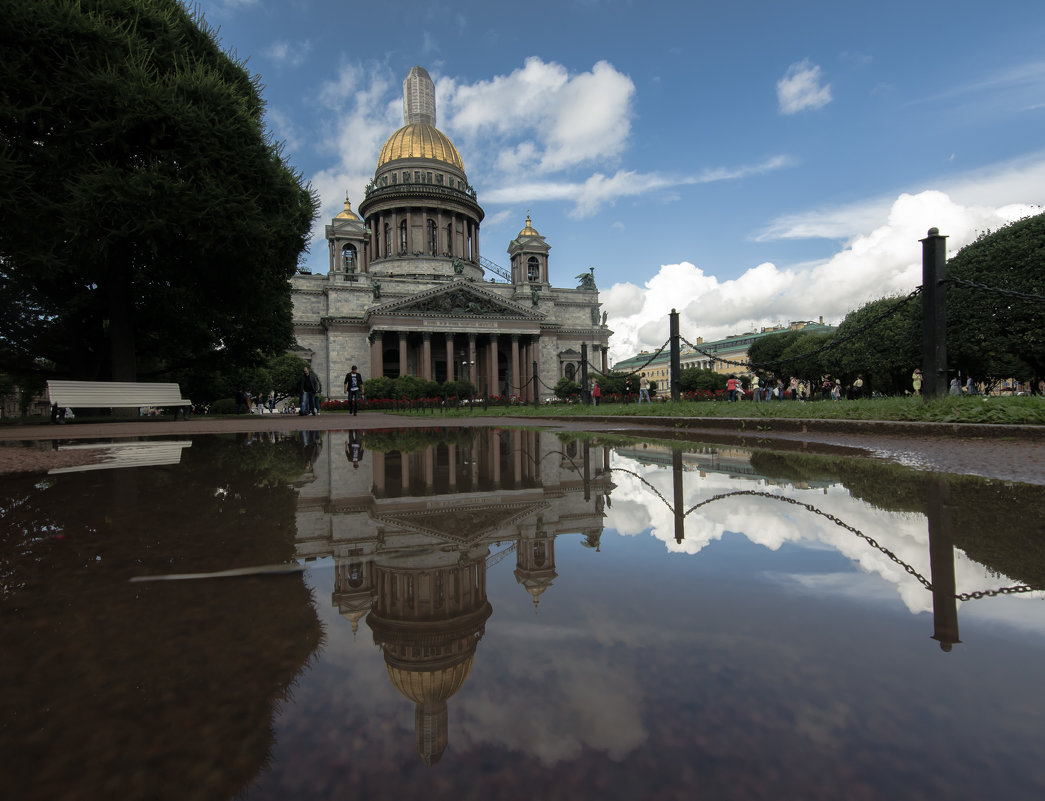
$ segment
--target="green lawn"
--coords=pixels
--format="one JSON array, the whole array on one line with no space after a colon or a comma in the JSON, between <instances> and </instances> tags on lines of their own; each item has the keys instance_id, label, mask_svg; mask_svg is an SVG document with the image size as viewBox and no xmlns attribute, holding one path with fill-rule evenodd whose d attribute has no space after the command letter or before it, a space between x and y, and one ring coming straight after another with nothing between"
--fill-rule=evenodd
<instances>
[{"instance_id":1,"label":"green lawn","mask_svg":"<svg viewBox=\"0 0 1045 801\"><path fill-rule=\"evenodd\" d=\"M949 397L928 401L918 397L871 399L852 401L778 401L758 403L747 401L732 403L723 401L683 402L655 402L651 404L605 404L595 407L573 404L534 406L494 406L445 410L436 413L441 416L493 416L519 418L604 416L631 416L784 419L834 419L997 424L1026 424L1045 425L1045 398L1035 397ZM405 412L411 414L433 413L429 411Z\"/></svg>"}]
</instances>

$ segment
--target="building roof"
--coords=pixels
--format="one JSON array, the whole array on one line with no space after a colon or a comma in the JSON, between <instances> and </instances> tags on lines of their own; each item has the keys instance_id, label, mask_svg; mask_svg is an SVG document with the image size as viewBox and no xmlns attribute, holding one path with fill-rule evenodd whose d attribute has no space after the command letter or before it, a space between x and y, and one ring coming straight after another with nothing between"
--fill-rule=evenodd
<instances>
[{"instance_id":1,"label":"building roof","mask_svg":"<svg viewBox=\"0 0 1045 801\"><path fill-rule=\"evenodd\" d=\"M381 149L377 165L378 169L393 161L404 159L426 159L442 162L455 167L463 173L464 167L460 154L448 137L432 125L424 123L412 123L403 126L392 134Z\"/></svg>"}]
</instances>

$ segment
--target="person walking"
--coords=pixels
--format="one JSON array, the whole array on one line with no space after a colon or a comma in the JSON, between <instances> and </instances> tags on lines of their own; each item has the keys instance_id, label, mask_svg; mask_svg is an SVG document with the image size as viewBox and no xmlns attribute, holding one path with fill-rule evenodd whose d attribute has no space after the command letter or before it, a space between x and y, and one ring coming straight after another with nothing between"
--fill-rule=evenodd
<instances>
[{"instance_id":1,"label":"person walking","mask_svg":"<svg viewBox=\"0 0 1045 801\"><path fill-rule=\"evenodd\" d=\"M644 398L647 403L651 403L649 392L649 382L644 372L641 376L639 384L639 396L638 403L641 404Z\"/></svg>"},{"instance_id":2,"label":"person walking","mask_svg":"<svg viewBox=\"0 0 1045 801\"><path fill-rule=\"evenodd\" d=\"M914 393L916 396L920 395L923 377L921 369L916 368L912 375L912 384Z\"/></svg>"},{"instance_id":3,"label":"person walking","mask_svg":"<svg viewBox=\"0 0 1045 801\"><path fill-rule=\"evenodd\" d=\"M311 414L315 414L314 403L318 388L315 378L310 372L309 367L305 366L303 369L303 373L299 381L299 390L301 398L300 402L299 415L304 416Z\"/></svg>"},{"instance_id":4,"label":"person walking","mask_svg":"<svg viewBox=\"0 0 1045 801\"><path fill-rule=\"evenodd\" d=\"M358 370L356 365L352 365L350 372L345 376L344 385L345 393L348 395L350 412L353 416L358 414L359 401L363 394L363 379Z\"/></svg>"},{"instance_id":5,"label":"person walking","mask_svg":"<svg viewBox=\"0 0 1045 801\"><path fill-rule=\"evenodd\" d=\"M731 375L727 380L726 387L728 395L728 400L731 402L735 402L737 398L737 381L736 377Z\"/></svg>"},{"instance_id":6,"label":"person walking","mask_svg":"<svg viewBox=\"0 0 1045 801\"><path fill-rule=\"evenodd\" d=\"M597 381L593 381L591 393L593 406L598 406L602 396L601 394L601 390Z\"/></svg>"}]
</instances>

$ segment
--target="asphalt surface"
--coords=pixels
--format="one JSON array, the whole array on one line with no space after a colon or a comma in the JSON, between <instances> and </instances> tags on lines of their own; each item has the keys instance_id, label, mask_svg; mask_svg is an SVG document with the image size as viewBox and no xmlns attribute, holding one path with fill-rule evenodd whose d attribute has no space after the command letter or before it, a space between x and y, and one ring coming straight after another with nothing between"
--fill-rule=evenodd
<instances>
[{"instance_id":1,"label":"asphalt surface","mask_svg":"<svg viewBox=\"0 0 1045 801\"><path fill-rule=\"evenodd\" d=\"M70 441L118 438L162 437L258 431L334 430L488 426L493 427L519 426L554 431L589 431L602 434L632 435L744 446L839 454L892 461L914 468L1045 486L1045 426L1028 426L866 421L592 416L564 418L443 418L438 415L396 415L368 412L357 416L330 412L316 416L267 414L220 418L192 417L184 421L140 419L115 422L0 426L0 473L34 471L81 463L94 457L82 451L57 451L57 444Z\"/></svg>"}]
</instances>

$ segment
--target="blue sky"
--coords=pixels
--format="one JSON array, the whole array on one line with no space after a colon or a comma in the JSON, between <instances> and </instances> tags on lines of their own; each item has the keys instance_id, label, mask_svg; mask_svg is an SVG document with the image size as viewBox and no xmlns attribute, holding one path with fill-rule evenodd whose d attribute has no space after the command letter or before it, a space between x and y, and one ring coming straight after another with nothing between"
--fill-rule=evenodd
<instances>
[{"instance_id":1,"label":"blue sky","mask_svg":"<svg viewBox=\"0 0 1045 801\"><path fill-rule=\"evenodd\" d=\"M523 228L527 212L551 246L551 283L574 287L575 277L592 266L612 328L611 360L663 344L670 308L680 310L684 337L712 339L794 320L837 321L870 299L908 292L920 283L920 239L934 225L947 235L950 253L985 231L1040 210L1045 198L1045 10L1042 0L857 2L631 2L623 0L356 4L330 0L203 0L197 4L227 50L234 51L264 83L268 124L293 166L320 192L323 210L307 265L316 273L328 269L322 226L341 208L346 191L357 208L381 146L402 121L402 79L414 64L424 66L436 81L438 126L457 146L486 215L480 236L483 256L507 266L506 245Z\"/></svg>"}]
</instances>

